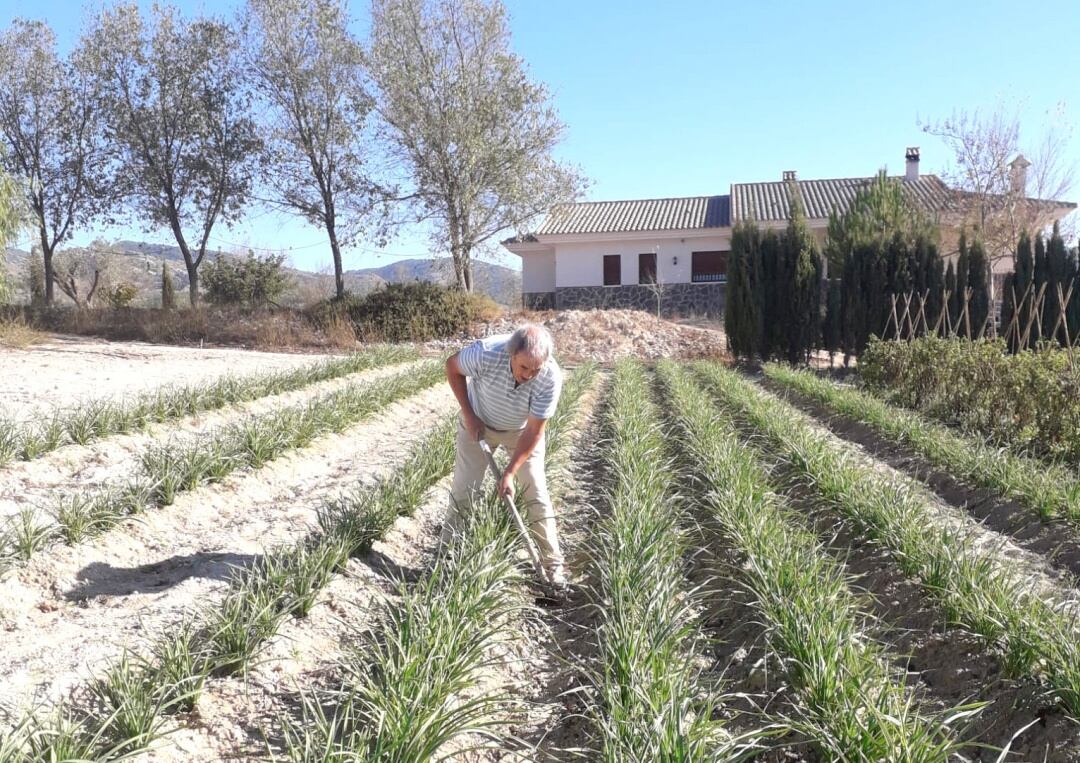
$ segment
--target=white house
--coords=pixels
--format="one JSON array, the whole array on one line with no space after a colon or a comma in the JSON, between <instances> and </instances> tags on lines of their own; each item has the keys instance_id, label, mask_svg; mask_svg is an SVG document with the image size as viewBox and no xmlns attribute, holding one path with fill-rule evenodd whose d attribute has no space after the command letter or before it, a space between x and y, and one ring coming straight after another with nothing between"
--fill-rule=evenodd
<instances>
[{"instance_id":1,"label":"white house","mask_svg":"<svg viewBox=\"0 0 1080 763\"><path fill-rule=\"evenodd\" d=\"M791 211L790 183L795 182L803 199L808 225L820 243L824 241L829 216L833 209L843 213L872 178L798 180L793 172L786 172L778 182L732 184L728 195L657 199L573 203L552 209L535 232L501 242L508 250L522 258L523 307L534 309L563 309L601 307L623 307L656 310L659 300L666 315L721 315L723 311L727 264L733 226L741 220L752 220L765 227L786 227ZM955 194L935 175L919 175L919 149L910 147L906 153L906 174L898 179L914 202L944 221ZM1072 212L1076 204L1045 201L1052 221Z\"/></svg>"}]
</instances>

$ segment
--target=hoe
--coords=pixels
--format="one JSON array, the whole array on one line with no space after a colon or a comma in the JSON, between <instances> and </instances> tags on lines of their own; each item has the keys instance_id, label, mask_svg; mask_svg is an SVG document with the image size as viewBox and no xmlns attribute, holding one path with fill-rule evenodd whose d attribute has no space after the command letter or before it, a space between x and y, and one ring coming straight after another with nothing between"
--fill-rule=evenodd
<instances>
[{"instance_id":1,"label":"hoe","mask_svg":"<svg viewBox=\"0 0 1080 763\"><path fill-rule=\"evenodd\" d=\"M564 595L553 586L541 560L539 552L517 509L516 505L512 496L503 497L514 523L522 539L541 583L541 594L537 599L538 603L553 605L561 604L564 600ZM490 447L486 441L480 439L479 444L487 459L488 465L497 483L502 479L502 472L499 468Z\"/></svg>"}]
</instances>

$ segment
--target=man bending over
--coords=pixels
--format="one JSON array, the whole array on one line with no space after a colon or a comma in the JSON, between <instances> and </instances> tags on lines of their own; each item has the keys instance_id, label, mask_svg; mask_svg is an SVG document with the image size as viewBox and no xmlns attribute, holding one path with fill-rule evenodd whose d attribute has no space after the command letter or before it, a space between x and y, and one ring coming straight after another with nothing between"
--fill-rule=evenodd
<instances>
[{"instance_id":1,"label":"man bending over","mask_svg":"<svg viewBox=\"0 0 1080 763\"><path fill-rule=\"evenodd\" d=\"M469 508L484 479L487 460L479 445L481 438L494 450L501 445L511 454L497 490L500 495L512 495L515 476L523 489L528 526L537 545L550 581L556 588L565 588L567 583L553 508L547 488L545 472L545 429L547 421L555 412L562 387L562 372L553 357L553 341L549 332L541 326L525 324L509 335L497 335L478 340L446 360L447 378L461 409L456 444L456 457L449 512L442 530L442 541L447 543L461 527L461 513Z\"/></svg>"}]
</instances>

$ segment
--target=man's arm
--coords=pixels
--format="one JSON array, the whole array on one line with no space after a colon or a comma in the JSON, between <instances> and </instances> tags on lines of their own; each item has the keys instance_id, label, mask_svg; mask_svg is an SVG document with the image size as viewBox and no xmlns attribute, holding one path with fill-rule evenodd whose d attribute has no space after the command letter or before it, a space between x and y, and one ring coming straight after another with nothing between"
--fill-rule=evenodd
<instances>
[{"instance_id":1,"label":"man's arm","mask_svg":"<svg viewBox=\"0 0 1080 763\"><path fill-rule=\"evenodd\" d=\"M545 431L547 420L529 415L526 425L519 437L517 445L504 471L502 480L497 488L500 495L513 495L513 489L512 478L529 457L539 443Z\"/></svg>"},{"instance_id":2,"label":"man's arm","mask_svg":"<svg viewBox=\"0 0 1080 763\"><path fill-rule=\"evenodd\" d=\"M478 441L483 437L485 426L483 422L476 414L472 407L468 397L467 384L467 378L460 366L458 358L459 352L447 358L445 365L447 379L461 410L465 427L472 437Z\"/></svg>"}]
</instances>

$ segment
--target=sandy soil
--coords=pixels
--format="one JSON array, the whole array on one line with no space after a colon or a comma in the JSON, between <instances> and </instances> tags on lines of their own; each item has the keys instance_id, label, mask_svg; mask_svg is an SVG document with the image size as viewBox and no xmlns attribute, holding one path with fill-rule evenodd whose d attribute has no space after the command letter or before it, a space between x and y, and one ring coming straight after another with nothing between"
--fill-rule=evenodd
<instances>
[{"instance_id":1,"label":"sandy soil","mask_svg":"<svg viewBox=\"0 0 1080 763\"><path fill-rule=\"evenodd\" d=\"M171 422L153 425L144 431L126 435L115 435L83 446L71 444L29 462L12 462L0 468L0 518L12 515L27 507L48 511L61 495L98 489L106 485L124 481L138 472L141 455L154 445L188 439L243 419L300 404L309 399L357 384L365 384L400 373L412 364L404 364L377 368L315 384L282 394L264 397Z\"/></svg>"},{"instance_id":2,"label":"sandy soil","mask_svg":"<svg viewBox=\"0 0 1080 763\"><path fill-rule=\"evenodd\" d=\"M122 396L168 384L185 385L230 374L244 375L262 371L293 369L316 362L327 355L276 353L237 349L193 348L130 342L117 342L55 335L48 342L23 349L0 348L0 414L22 419L28 417L33 410L56 405L72 405L81 400Z\"/></svg>"},{"instance_id":3,"label":"sandy soil","mask_svg":"<svg viewBox=\"0 0 1080 763\"><path fill-rule=\"evenodd\" d=\"M420 576L430 563L444 514L449 477L431 489L413 517L401 517L367 557L351 561L348 570L331 581L306 619L288 619L261 653L256 665L244 676L210 679L195 711L145 760L168 761L253 759L266 753L266 739L280 752L282 717L291 717L301 723L300 707L305 696L310 698L316 690L336 690L340 681L339 661L366 628L379 628L380 610L387 600L394 598L396 581ZM548 664L552 657L536 647L532 638L515 639L516 643L501 645L484 677L484 686L493 689L504 686L519 695L525 693L531 701L539 667ZM595 399L595 390L581 400L581 415L587 415ZM494 760L509 752L504 750L493 758L484 753L472 753L461 760ZM562 456L550 467L553 485L561 484L558 469ZM531 621L517 624L515 629L525 627L532 631L539 625Z\"/></svg>"},{"instance_id":4,"label":"sandy soil","mask_svg":"<svg viewBox=\"0 0 1080 763\"><path fill-rule=\"evenodd\" d=\"M327 498L393 467L404 457L410 444L453 405L452 394L441 384L407 400L392 405L373 418L343 434L320 438L312 447L278 459L262 469L233 476L216 485L204 487L180 497L175 504L123 524L95 541L74 547L58 547L33 559L4 580L2 624L6 648L0 653L0 706L18 706L30 699L54 700L120 652L121 645L134 646L176 622L182 613L211 604L226 588L230 567L248 565L268 547L295 541L314 527L317 507Z\"/></svg>"}]
</instances>

